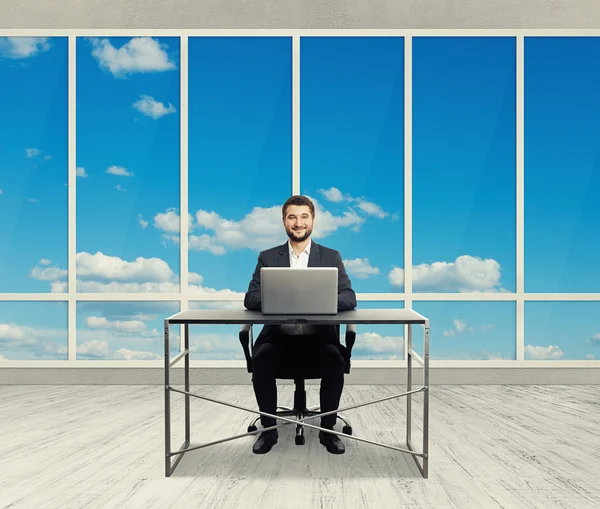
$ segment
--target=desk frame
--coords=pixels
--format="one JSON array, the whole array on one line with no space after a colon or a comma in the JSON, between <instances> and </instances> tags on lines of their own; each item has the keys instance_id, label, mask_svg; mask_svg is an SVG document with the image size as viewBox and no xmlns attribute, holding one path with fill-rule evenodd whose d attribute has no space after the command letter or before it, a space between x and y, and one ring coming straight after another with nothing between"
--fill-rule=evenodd
<instances>
[{"instance_id":1,"label":"desk frame","mask_svg":"<svg viewBox=\"0 0 600 509\"><path fill-rule=\"evenodd\" d=\"M186 452L249 436L290 424L298 424L351 439L376 445L412 455L415 462L423 477L428 478L429 458L429 320L425 318L421 321L389 320L382 322L367 320L368 324L386 323L407 326L408 332L405 338L405 348L407 352L407 391L403 393L299 419L292 419L247 408L191 393L190 388L190 377L189 324L246 324L259 325L273 322L273 316L263 319L251 319L244 322L234 321L228 322L220 320L187 320L177 317L179 313L164 320L164 397L165 419L165 477L170 477ZM364 406L397 398L407 396L406 446L408 450L360 438L306 423L305 421L334 413L339 413ZM234 436L190 448L190 396L249 412L282 420L284 423L252 432ZM171 451L171 426L170 395L171 391L185 395L185 437L182 446L175 452ZM411 441L411 427L412 395L419 392L424 392L423 409L423 437L422 452L417 452ZM184 324L184 350L171 360L170 355L170 325ZM170 368L184 358L184 391L176 389L170 385ZM412 348L412 324L424 325L424 358L420 357ZM412 389L412 377L413 359L423 367L423 385L417 389ZM339 325L356 324L365 323L360 321L344 321L342 313L338 313ZM170 459L174 456L178 456L173 465ZM318 320L310 323L314 325L319 324ZM288 318L283 323L292 323ZM422 457L422 466L417 458Z\"/></svg>"}]
</instances>

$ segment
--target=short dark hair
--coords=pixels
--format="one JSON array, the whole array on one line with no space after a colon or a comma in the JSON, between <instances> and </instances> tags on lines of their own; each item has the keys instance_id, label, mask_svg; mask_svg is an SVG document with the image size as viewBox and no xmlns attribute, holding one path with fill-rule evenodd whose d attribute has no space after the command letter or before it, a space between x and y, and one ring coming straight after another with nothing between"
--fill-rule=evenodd
<instances>
[{"instance_id":1,"label":"short dark hair","mask_svg":"<svg viewBox=\"0 0 600 509\"><path fill-rule=\"evenodd\" d=\"M315 208L313 203L308 197L299 195L293 195L285 202L282 208L282 215L283 219L285 219L288 206L292 205L301 206L308 206L314 219L315 216Z\"/></svg>"}]
</instances>

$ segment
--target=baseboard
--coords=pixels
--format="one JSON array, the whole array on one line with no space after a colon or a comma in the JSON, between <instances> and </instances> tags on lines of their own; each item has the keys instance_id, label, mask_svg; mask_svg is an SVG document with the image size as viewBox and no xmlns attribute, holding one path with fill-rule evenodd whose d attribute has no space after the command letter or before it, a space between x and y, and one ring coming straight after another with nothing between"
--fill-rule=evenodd
<instances>
[{"instance_id":1,"label":"baseboard","mask_svg":"<svg viewBox=\"0 0 600 509\"><path fill-rule=\"evenodd\" d=\"M458 368L438 367L430 369L430 385L600 385L600 367L556 368L524 367L510 368L476 368L462 367ZM0 368L0 385L164 385L164 369L158 368L70 368ZM238 385L251 384L251 376L244 368L190 368L190 384L195 385ZM357 367L344 379L347 385L406 385L406 368L367 368ZM183 384L183 370L173 368L171 372L171 384L176 385ZM415 386L422 384L422 369L416 368L413 371L413 382ZM320 380L309 380L306 384L318 384ZM281 380L282 384L293 382Z\"/></svg>"}]
</instances>

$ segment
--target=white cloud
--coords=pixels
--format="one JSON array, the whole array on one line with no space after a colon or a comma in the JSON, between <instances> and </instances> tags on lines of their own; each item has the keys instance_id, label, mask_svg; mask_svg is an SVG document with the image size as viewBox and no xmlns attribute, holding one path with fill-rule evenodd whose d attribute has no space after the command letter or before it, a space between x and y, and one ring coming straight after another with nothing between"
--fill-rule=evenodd
<instances>
[{"instance_id":1,"label":"white cloud","mask_svg":"<svg viewBox=\"0 0 600 509\"><path fill-rule=\"evenodd\" d=\"M25 152L26 152L26 157L28 158L32 158L37 156L41 153L38 149L32 148L27 148Z\"/></svg>"},{"instance_id":2,"label":"white cloud","mask_svg":"<svg viewBox=\"0 0 600 509\"><path fill-rule=\"evenodd\" d=\"M166 262L159 258L147 258L139 257L131 262L123 260L118 257L105 255L101 251L94 254L82 252L76 254L77 270L77 277L76 288L78 292L97 293L178 293L180 289L179 278L175 275ZM68 289L67 282L60 279L66 278L67 271L56 268L45 268L35 267L30 274L37 279L51 281L51 293L66 293ZM201 286L203 279L201 275L191 272L189 278L189 291L193 293L209 293L217 295L231 295L243 297L243 293L225 289L218 290L213 288Z\"/></svg>"},{"instance_id":3,"label":"white cloud","mask_svg":"<svg viewBox=\"0 0 600 509\"><path fill-rule=\"evenodd\" d=\"M128 171L126 168L118 166L112 165L114 166L110 166L105 173L121 176L133 176L133 173Z\"/></svg>"},{"instance_id":4,"label":"white cloud","mask_svg":"<svg viewBox=\"0 0 600 509\"><path fill-rule=\"evenodd\" d=\"M203 234L198 236L194 235L190 236L188 244L190 250L197 251L206 251L210 252L215 255L222 255L226 253L225 247L218 245L214 238L207 234Z\"/></svg>"},{"instance_id":5,"label":"white cloud","mask_svg":"<svg viewBox=\"0 0 600 509\"><path fill-rule=\"evenodd\" d=\"M25 329L14 324L0 323L0 340L20 340L25 338Z\"/></svg>"},{"instance_id":6,"label":"white cloud","mask_svg":"<svg viewBox=\"0 0 600 509\"><path fill-rule=\"evenodd\" d=\"M196 224L194 229L203 228L214 232L213 236L205 235L193 240L193 244L197 249L210 251L216 254L221 254L226 249L241 249L248 246L257 251L269 248L283 243L286 239L281 213L281 207L275 206L269 208L255 207L240 222L223 218L216 213L199 210L196 214ZM317 201L313 200L315 204L316 216L312 236L316 240L329 236L341 227L359 226L365 221L354 212L348 210L341 216L334 216L329 212L322 209Z\"/></svg>"},{"instance_id":7,"label":"white cloud","mask_svg":"<svg viewBox=\"0 0 600 509\"><path fill-rule=\"evenodd\" d=\"M370 276L380 274L379 268L371 266L367 258L361 259L362 258L357 258L353 260L343 260L344 265L348 273L353 276L359 279L365 279Z\"/></svg>"},{"instance_id":8,"label":"white cloud","mask_svg":"<svg viewBox=\"0 0 600 509\"><path fill-rule=\"evenodd\" d=\"M558 346L550 345L546 347L529 345L525 345L525 358L532 360L553 360L562 358L564 355L564 353Z\"/></svg>"},{"instance_id":9,"label":"white cloud","mask_svg":"<svg viewBox=\"0 0 600 509\"><path fill-rule=\"evenodd\" d=\"M595 355L593 354L588 354L584 357L589 360L593 360L595 359Z\"/></svg>"},{"instance_id":10,"label":"white cloud","mask_svg":"<svg viewBox=\"0 0 600 509\"><path fill-rule=\"evenodd\" d=\"M175 107L171 104L167 106L161 102L149 96L143 95L140 99L133 104L133 107L145 115L157 119L169 114L175 113L176 111Z\"/></svg>"},{"instance_id":11,"label":"white cloud","mask_svg":"<svg viewBox=\"0 0 600 509\"><path fill-rule=\"evenodd\" d=\"M413 266L413 291L457 292L506 292L500 285L500 278L501 272L499 263L492 259L483 259L468 255L458 256L455 262L435 262L431 264L424 264ZM404 270L400 268L394 268L389 272L388 279L393 286L402 286L404 282Z\"/></svg>"},{"instance_id":12,"label":"white cloud","mask_svg":"<svg viewBox=\"0 0 600 509\"><path fill-rule=\"evenodd\" d=\"M165 232L172 233L180 233L180 218L179 214L176 209L172 208L163 213L157 213L154 218L154 226L159 229Z\"/></svg>"},{"instance_id":13,"label":"white cloud","mask_svg":"<svg viewBox=\"0 0 600 509\"><path fill-rule=\"evenodd\" d=\"M38 200L34 198L28 198L28 201L32 203L39 203L39 200Z\"/></svg>"},{"instance_id":14,"label":"white cloud","mask_svg":"<svg viewBox=\"0 0 600 509\"><path fill-rule=\"evenodd\" d=\"M442 334L445 336L454 336L458 333L467 332L472 332L476 329L472 326L467 326L465 320L455 319L453 321L454 328L445 330ZM480 326L476 330L482 331L486 331L490 330L495 326L492 324L487 324Z\"/></svg>"},{"instance_id":15,"label":"white cloud","mask_svg":"<svg viewBox=\"0 0 600 509\"><path fill-rule=\"evenodd\" d=\"M237 335L217 333L203 333L197 334L191 333L190 342L190 351L196 354L195 358L215 360L220 359L227 359L240 360L245 358Z\"/></svg>"},{"instance_id":16,"label":"white cloud","mask_svg":"<svg viewBox=\"0 0 600 509\"><path fill-rule=\"evenodd\" d=\"M188 272L188 283L196 283L200 284L202 283L204 279L201 275L194 272Z\"/></svg>"},{"instance_id":17,"label":"white cloud","mask_svg":"<svg viewBox=\"0 0 600 509\"><path fill-rule=\"evenodd\" d=\"M148 226L148 222L144 220L141 214L138 214L138 222L140 226L144 229Z\"/></svg>"},{"instance_id":18,"label":"white cloud","mask_svg":"<svg viewBox=\"0 0 600 509\"><path fill-rule=\"evenodd\" d=\"M588 343L600 345L600 333L596 333L596 334L592 336L592 337Z\"/></svg>"},{"instance_id":19,"label":"white cloud","mask_svg":"<svg viewBox=\"0 0 600 509\"><path fill-rule=\"evenodd\" d=\"M67 278L68 272L66 269L60 269L56 267L50 267L42 268L35 266L31 271L30 275L35 279L43 281L53 281L62 280Z\"/></svg>"},{"instance_id":20,"label":"white cloud","mask_svg":"<svg viewBox=\"0 0 600 509\"><path fill-rule=\"evenodd\" d=\"M453 336L457 333L461 333L466 331L471 332L475 329L471 326L467 327L466 325L466 321L458 319L453 320L454 329L449 329L444 331L443 334L445 336Z\"/></svg>"},{"instance_id":21,"label":"white cloud","mask_svg":"<svg viewBox=\"0 0 600 509\"><path fill-rule=\"evenodd\" d=\"M0 56L2 56L13 59L21 59L31 57L40 52L46 51L50 48L50 44L48 42L48 38L36 37L2 37L0 40Z\"/></svg>"},{"instance_id":22,"label":"white cloud","mask_svg":"<svg viewBox=\"0 0 600 509\"><path fill-rule=\"evenodd\" d=\"M160 360L164 357L153 352L145 351L135 351L123 348L117 349L114 354L114 359L135 360Z\"/></svg>"},{"instance_id":23,"label":"white cloud","mask_svg":"<svg viewBox=\"0 0 600 509\"><path fill-rule=\"evenodd\" d=\"M359 209L369 215L382 219L388 216L389 214L383 210L380 206L373 202L367 200L361 197L357 198L347 194L343 194L337 187L332 187L327 190L319 189L319 192L329 201L336 203L344 201L356 204Z\"/></svg>"},{"instance_id":24,"label":"white cloud","mask_svg":"<svg viewBox=\"0 0 600 509\"><path fill-rule=\"evenodd\" d=\"M3 195L4 194L2 189L0 189L0 195Z\"/></svg>"},{"instance_id":25,"label":"white cloud","mask_svg":"<svg viewBox=\"0 0 600 509\"><path fill-rule=\"evenodd\" d=\"M52 156L50 155L45 155L44 158L44 160L51 160L52 158Z\"/></svg>"},{"instance_id":26,"label":"white cloud","mask_svg":"<svg viewBox=\"0 0 600 509\"><path fill-rule=\"evenodd\" d=\"M21 352L26 351L30 351L34 353L35 358L66 358L67 350L66 346L67 342L67 334L66 323L64 329L47 329L21 325L14 323L0 323L0 351L17 350Z\"/></svg>"},{"instance_id":27,"label":"white cloud","mask_svg":"<svg viewBox=\"0 0 600 509\"><path fill-rule=\"evenodd\" d=\"M79 177L85 178L89 176L86 172L84 167L77 167L76 170L76 176Z\"/></svg>"},{"instance_id":28,"label":"white cloud","mask_svg":"<svg viewBox=\"0 0 600 509\"><path fill-rule=\"evenodd\" d=\"M324 195L327 200L333 202L340 202L344 200L344 196L340 190L334 187L329 188L331 189L325 190L319 190L320 193Z\"/></svg>"},{"instance_id":29,"label":"white cloud","mask_svg":"<svg viewBox=\"0 0 600 509\"><path fill-rule=\"evenodd\" d=\"M77 345L77 357L105 358L111 356L110 348L107 342L98 340L92 340Z\"/></svg>"},{"instance_id":30,"label":"white cloud","mask_svg":"<svg viewBox=\"0 0 600 509\"><path fill-rule=\"evenodd\" d=\"M374 360L378 359L393 360L401 359L404 346L404 340L403 336L382 336L381 334L370 332L366 332L357 335L352 354L353 358L360 359L367 359Z\"/></svg>"},{"instance_id":31,"label":"white cloud","mask_svg":"<svg viewBox=\"0 0 600 509\"><path fill-rule=\"evenodd\" d=\"M85 323L88 328L93 329L100 329L109 330L107 329L129 332L137 332L146 330L146 324L140 320L127 320L123 321L117 320L108 320L106 317L90 316L85 318Z\"/></svg>"},{"instance_id":32,"label":"white cloud","mask_svg":"<svg viewBox=\"0 0 600 509\"><path fill-rule=\"evenodd\" d=\"M49 265L53 262L51 260L44 258L43 258L38 262L42 265Z\"/></svg>"},{"instance_id":33,"label":"white cloud","mask_svg":"<svg viewBox=\"0 0 600 509\"><path fill-rule=\"evenodd\" d=\"M158 258L148 258L138 257L135 261L131 262L126 261L114 256L109 256L99 252L93 255L86 252L77 253L77 277L83 279L96 279L126 281L165 282L171 281L174 275L166 262Z\"/></svg>"},{"instance_id":34,"label":"white cloud","mask_svg":"<svg viewBox=\"0 0 600 509\"><path fill-rule=\"evenodd\" d=\"M372 202L361 199L357 199L356 202L359 208L360 209L368 214L376 217L382 219L386 217L388 213L384 211L380 206Z\"/></svg>"},{"instance_id":35,"label":"white cloud","mask_svg":"<svg viewBox=\"0 0 600 509\"><path fill-rule=\"evenodd\" d=\"M91 39L93 47L92 55L98 61L101 68L109 71L116 77L122 77L132 73L141 72L159 72L171 70L176 68L175 62L171 61L165 49L166 45L161 45L156 39L145 37L140 37L132 39L119 48L115 48L108 39Z\"/></svg>"},{"instance_id":36,"label":"white cloud","mask_svg":"<svg viewBox=\"0 0 600 509\"><path fill-rule=\"evenodd\" d=\"M117 191L121 191L123 192L126 190L119 184L118 183L115 187L115 188Z\"/></svg>"}]
</instances>

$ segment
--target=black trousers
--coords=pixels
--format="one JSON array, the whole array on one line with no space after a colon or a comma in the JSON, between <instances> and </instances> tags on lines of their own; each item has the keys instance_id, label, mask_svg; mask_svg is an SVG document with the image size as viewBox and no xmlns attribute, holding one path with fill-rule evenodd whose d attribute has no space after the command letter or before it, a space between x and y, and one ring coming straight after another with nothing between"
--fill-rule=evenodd
<instances>
[{"instance_id":1,"label":"black trousers","mask_svg":"<svg viewBox=\"0 0 600 509\"><path fill-rule=\"evenodd\" d=\"M344 383L345 361L338 347L334 344L330 336L317 333L309 336L294 336L283 334L273 337L270 341L259 346L253 353L252 362L253 373L252 380L257 403L260 411L275 414L277 406L277 395L276 378L284 372L290 378L289 374L299 378L303 377L303 373L315 372L321 375L320 394L320 409L322 413L338 409ZM336 413L321 418L321 427L332 429L338 420ZM275 426L276 422L272 417L261 416L261 423L263 427Z\"/></svg>"}]
</instances>

